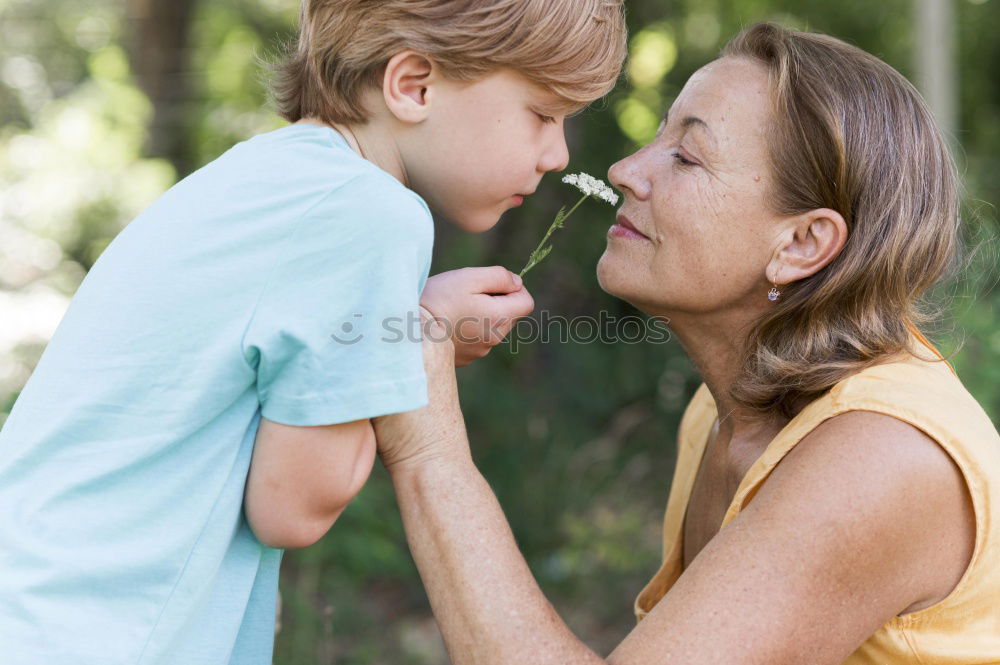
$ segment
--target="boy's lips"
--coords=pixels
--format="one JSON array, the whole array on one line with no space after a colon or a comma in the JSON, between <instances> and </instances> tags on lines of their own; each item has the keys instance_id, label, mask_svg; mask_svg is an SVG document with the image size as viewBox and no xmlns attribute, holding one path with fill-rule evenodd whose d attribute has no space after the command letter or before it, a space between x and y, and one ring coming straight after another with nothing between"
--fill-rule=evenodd
<instances>
[{"instance_id":1,"label":"boy's lips","mask_svg":"<svg viewBox=\"0 0 1000 665\"><path fill-rule=\"evenodd\" d=\"M534 191L524 193L519 193L512 196L512 198L516 205L521 205L526 198L534 193Z\"/></svg>"}]
</instances>

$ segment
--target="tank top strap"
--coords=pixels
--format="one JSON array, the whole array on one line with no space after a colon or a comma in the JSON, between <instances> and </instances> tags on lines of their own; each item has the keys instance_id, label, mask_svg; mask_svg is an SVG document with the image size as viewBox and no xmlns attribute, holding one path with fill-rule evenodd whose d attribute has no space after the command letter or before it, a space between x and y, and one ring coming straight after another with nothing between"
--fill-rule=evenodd
<instances>
[{"instance_id":1,"label":"tank top strap","mask_svg":"<svg viewBox=\"0 0 1000 665\"><path fill-rule=\"evenodd\" d=\"M663 555L662 564L657 572L636 598L634 609L637 620L641 620L666 593L680 575L683 567L682 554L682 540L679 536L683 527L683 520L707 438L716 417L716 405L707 386L703 383L696 391L683 414L677 435L677 458L662 527Z\"/></svg>"},{"instance_id":2,"label":"tank top strap","mask_svg":"<svg viewBox=\"0 0 1000 665\"><path fill-rule=\"evenodd\" d=\"M907 320L907 326L913 337L928 349L943 362L949 369L953 375L957 378L958 374L951 363L947 361L937 348L923 334L910 320Z\"/></svg>"}]
</instances>

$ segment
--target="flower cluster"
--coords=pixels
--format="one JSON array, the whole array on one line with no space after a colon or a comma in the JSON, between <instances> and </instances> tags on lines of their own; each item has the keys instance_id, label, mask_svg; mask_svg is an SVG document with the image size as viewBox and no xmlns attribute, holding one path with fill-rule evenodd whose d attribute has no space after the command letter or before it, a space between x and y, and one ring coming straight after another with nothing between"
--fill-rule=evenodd
<instances>
[{"instance_id":1,"label":"flower cluster","mask_svg":"<svg viewBox=\"0 0 1000 665\"><path fill-rule=\"evenodd\" d=\"M612 205L617 205L619 197L606 183L585 173L570 174L563 177L562 182L576 186L583 194L601 199Z\"/></svg>"}]
</instances>

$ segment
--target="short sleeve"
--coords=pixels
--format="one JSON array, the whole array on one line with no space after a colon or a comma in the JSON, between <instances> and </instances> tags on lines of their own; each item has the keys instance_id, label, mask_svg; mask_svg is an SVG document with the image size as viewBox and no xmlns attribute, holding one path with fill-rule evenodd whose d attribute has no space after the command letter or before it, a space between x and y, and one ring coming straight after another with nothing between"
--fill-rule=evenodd
<instances>
[{"instance_id":1,"label":"short sleeve","mask_svg":"<svg viewBox=\"0 0 1000 665\"><path fill-rule=\"evenodd\" d=\"M429 273L434 226L424 201L382 173L365 173L330 192L299 219L284 240L246 330L242 346L245 359L255 368L262 416L276 422L296 426L313 426L341 423L420 408L428 402L419 331L419 297Z\"/></svg>"}]
</instances>

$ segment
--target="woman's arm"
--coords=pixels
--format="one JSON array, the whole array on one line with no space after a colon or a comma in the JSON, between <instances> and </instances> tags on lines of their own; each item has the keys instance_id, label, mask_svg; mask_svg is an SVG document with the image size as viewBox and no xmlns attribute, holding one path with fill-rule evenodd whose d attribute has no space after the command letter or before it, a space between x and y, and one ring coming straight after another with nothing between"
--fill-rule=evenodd
<instances>
[{"instance_id":1,"label":"woman's arm","mask_svg":"<svg viewBox=\"0 0 1000 665\"><path fill-rule=\"evenodd\" d=\"M382 459L394 484L407 538L452 660L457 665L472 663L492 664L571 663L578 665L604 662L571 633L542 594L519 551L497 499L473 463L458 402L451 342L432 343L425 340L445 338L425 319L424 351L429 393L428 407L399 416L373 419Z\"/></svg>"},{"instance_id":2,"label":"woman's arm","mask_svg":"<svg viewBox=\"0 0 1000 665\"><path fill-rule=\"evenodd\" d=\"M472 663L562 663L580 665L605 662L578 640L568 629L541 592L518 549L494 495L469 458L441 457L425 465L397 469L392 475L411 551L415 558L454 664Z\"/></svg>"},{"instance_id":3,"label":"woman's arm","mask_svg":"<svg viewBox=\"0 0 1000 665\"><path fill-rule=\"evenodd\" d=\"M667 595L606 661L620 665L749 663L831 665L841 663L878 628L915 602L949 592L957 562L961 571L968 562L968 507L963 480L946 453L918 430L886 416L855 411L827 421L799 443L776 468L752 502L706 546ZM432 403L423 410L375 420L380 450L396 489L407 536L454 664L599 663L604 662L571 633L542 594L520 554L496 499L471 461L448 352L425 345Z\"/></svg>"}]
</instances>

